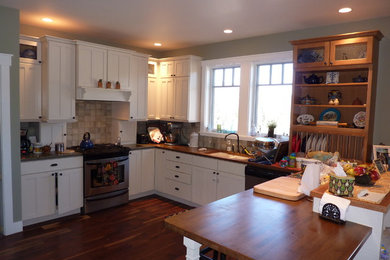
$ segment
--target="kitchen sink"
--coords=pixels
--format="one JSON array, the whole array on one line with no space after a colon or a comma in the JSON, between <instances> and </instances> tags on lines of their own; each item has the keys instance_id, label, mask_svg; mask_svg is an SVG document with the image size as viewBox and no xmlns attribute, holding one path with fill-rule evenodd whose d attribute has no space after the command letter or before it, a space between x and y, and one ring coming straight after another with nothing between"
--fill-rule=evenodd
<instances>
[{"instance_id":1,"label":"kitchen sink","mask_svg":"<svg viewBox=\"0 0 390 260\"><path fill-rule=\"evenodd\" d=\"M229 159L248 160L249 157L248 156L240 155L231 154L224 152L213 152L215 153L210 153L209 155L222 158Z\"/></svg>"}]
</instances>

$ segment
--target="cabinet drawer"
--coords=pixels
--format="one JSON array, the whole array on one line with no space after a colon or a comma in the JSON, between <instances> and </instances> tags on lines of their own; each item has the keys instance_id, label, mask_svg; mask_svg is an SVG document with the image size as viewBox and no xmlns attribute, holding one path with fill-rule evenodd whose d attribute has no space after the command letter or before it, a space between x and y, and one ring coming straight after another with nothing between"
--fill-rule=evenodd
<instances>
[{"instance_id":1,"label":"cabinet drawer","mask_svg":"<svg viewBox=\"0 0 390 260\"><path fill-rule=\"evenodd\" d=\"M172 161L167 161L167 168L170 170L181 172L189 174L191 174L191 165L178 162Z\"/></svg>"},{"instance_id":2,"label":"cabinet drawer","mask_svg":"<svg viewBox=\"0 0 390 260\"><path fill-rule=\"evenodd\" d=\"M218 165L218 161L219 160L210 158L199 156L193 156L193 165L199 167L206 168L210 169L217 170Z\"/></svg>"},{"instance_id":3,"label":"cabinet drawer","mask_svg":"<svg viewBox=\"0 0 390 260\"><path fill-rule=\"evenodd\" d=\"M167 159L171 161L175 161L185 163L191 164L192 162L192 158L193 156L189 154L181 153L177 152L167 151Z\"/></svg>"},{"instance_id":4,"label":"cabinet drawer","mask_svg":"<svg viewBox=\"0 0 390 260\"><path fill-rule=\"evenodd\" d=\"M166 193L170 194L176 197L181 198L186 200L191 201L191 185L171 180L170 179L166 179Z\"/></svg>"},{"instance_id":5,"label":"cabinet drawer","mask_svg":"<svg viewBox=\"0 0 390 260\"><path fill-rule=\"evenodd\" d=\"M191 184L191 175L189 174L179 172L170 170L168 170L167 174L167 178L180 182L188 184Z\"/></svg>"},{"instance_id":6,"label":"cabinet drawer","mask_svg":"<svg viewBox=\"0 0 390 260\"><path fill-rule=\"evenodd\" d=\"M218 160L218 171L221 171L234 174L240 176L245 176L245 168L246 164L237 163L220 160Z\"/></svg>"},{"instance_id":7,"label":"cabinet drawer","mask_svg":"<svg viewBox=\"0 0 390 260\"><path fill-rule=\"evenodd\" d=\"M51 172L58 171L64 169L78 168L83 167L83 157L81 156L76 156L78 157L73 157L57 159L43 160L32 161L24 162L21 163L21 175L26 174L44 172Z\"/></svg>"}]
</instances>

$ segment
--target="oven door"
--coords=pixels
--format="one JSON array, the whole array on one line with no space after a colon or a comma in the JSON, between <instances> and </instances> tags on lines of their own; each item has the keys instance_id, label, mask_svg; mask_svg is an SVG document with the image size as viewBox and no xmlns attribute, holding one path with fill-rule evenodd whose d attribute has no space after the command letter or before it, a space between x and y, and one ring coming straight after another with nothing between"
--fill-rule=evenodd
<instances>
[{"instance_id":1,"label":"oven door","mask_svg":"<svg viewBox=\"0 0 390 260\"><path fill-rule=\"evenodd\" d=\"M84 193L85 197L101 194L124 189L127 189L129 184L129 160L128 156L122 156L122 157L85 161L84 166L84 182L85 186Z\"/></svg>"}]
</instances>

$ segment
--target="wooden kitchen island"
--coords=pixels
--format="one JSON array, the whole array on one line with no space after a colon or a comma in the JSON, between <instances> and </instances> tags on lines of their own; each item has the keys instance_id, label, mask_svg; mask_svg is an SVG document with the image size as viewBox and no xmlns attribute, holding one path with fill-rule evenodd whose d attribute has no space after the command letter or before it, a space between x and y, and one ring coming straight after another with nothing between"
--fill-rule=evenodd
<instances>
[{"instance_id":1,"label":"wooden kitchen island","mask_svg":"<svg viewBox=\"0 0 390 260\"><path fill-rule=\"evenodd\" d=\"M283 259L352 259L371 235L371 228L348 221L345 225L339 225L319 218L319 214L312 211L312 203L305 199L294 202L275 198L255 193L251 189L191 210L165 219L166 226L184 236L184 243L187 248L186 260L192 260L199 259L199 249L202 244L237 259L270 259L274 260Z\"/></svg>"}]
</instances>

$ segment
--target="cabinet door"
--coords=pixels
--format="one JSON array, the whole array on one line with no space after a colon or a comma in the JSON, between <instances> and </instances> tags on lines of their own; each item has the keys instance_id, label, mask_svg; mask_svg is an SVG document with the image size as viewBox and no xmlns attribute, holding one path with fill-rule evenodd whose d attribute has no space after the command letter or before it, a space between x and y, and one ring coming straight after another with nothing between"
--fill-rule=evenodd
<instances>
[{"instance_id":1,"label":"cabinet door","mask_svg":"<svg viewBox=\"0 0 390 260\"><path fill-rule=\"evenodd\" d=\"M243 191L245 190L245 177L231 174L224 172L218 172L217 179L217 187L216 198L217 200Z\"/></svg>"},{"instance_id":2,"label":"cabinet door","mask_svg":"<svg viewBox=\"0 0 390 260\"><path fill-rule=\"evenodd\" d=\"M73 169L70 169L59 171L58 175L58 213L61 214L74 210L78 209L83 206L83 168L77 168Z\"/></svg>"},{"instance_id":3,"label":"cabinet door","mask_svg":"<svg viewBox=\"0 0 390 260\"><path fill-rule=\"evenodd\" d=\"M215 171L211 169L204 168L193 166L192 169L192 202L202 205L212 202L216 200L217 188L217 176Z\"/></svg>"},{"instance_id":4,"label":"cabinet door","mask_svg":"<svg viewBox=\"0 0 390 260\"><path fill-rule=\"evenodd\" d=\"M129 195L133 195L141 192L141 151L139 150L137 151L131 151L129 154Z\"/></svg>"},{"instance_id":5,"label":"cabinet door","mask_svg":"<svg viewBox=\"0 0 390 260\"><path fill-rule=\"evenodd\" d=\"M130 102L130 115L131 115L130 119L140 119L145 120L147 117L147 104L148 94L147 87L148 89L147 72L147 57L133 56L131 57L130 74L130 87L131 91Z\"/></svg>"},{"instance_id":6,"label":"cabinet door","mask_svg":"<svg viewBox=\"0 0 390 260\"><path fill-rule=\"evenodd\" d=\"M36 218L49 215L54 214L56 209L55 200L56 191L55 188L55 174L50 172L42 172L44 173L39 173L24 175L21 176L22 202L22 219L24 220Z\"/></svg>"},{"instance_id":7,"label":"cabinet door","mask_svg":"<svg viewBox=\"0 0 390 260\"><path fill-rule=\"evenodd\" d=\"M174 119L179 120L187 120L188 98L188 86L189 78L187 77L184 77L180 78L175 78L174 83Z\"/></svg>"},{"instance_id":8,"label":"cabinet door","mask_svg":"<svg viewBox=\"0 0 390 260\"><path fill-rule=\"evenodd\" d=\"M164 119L173 119L174 111L174 90L173 79L171 78L165 78L161 79L161 84L160 88L161 92L161 118Z\"/></svg>"},{"instance_id":9,"label":"cabinet door","mask_svg":"<svg viewBox=\"0 0 390 260\"><path fill-rule=\"evenodd\" d=\"M164 188L165 176L167 171L166 162L166 152L165 150L157 149L155 151L155 189L160 192L164 192Z\"/></svg>"},{"instance_id":10,"label":"cabinet door","mask_svg":"<svg viewBox=\"0 0 390 260\"><path fill-rule=\"evenodd\" d=\"M117 81L120 83L120 88L123 89L130 89L130 55L125 53L114 51L108 51L107 56L107 80L111 82L112 84L112 88L115 88L115 85Z\"/></svg>"},{"instance_id":11,"label":"cabinet door","mask_svg":"<svg viewBox=\"0 0 390 260\"><path fill-rule=\"evenodd\" d=\"M69 44L56 42L49 42L48 47L48 59L46 64L48 73L47 86L44 87L45 104L47 102L48 106L43 108L48 111L44 113L48 120L70 120L75 118L75 47L73 44Z\"/></svg>"},{"instance_id":12,"label":"cabinet door","mask_svg":"<svg viewBox=\"0 0 390 260\"><path fill-rule=\"evenodd\" d=\"M174 74L174 62L172 61L162 61L164 62L160 62L160 77L172 77Z\"/></svg>"},{"instance_id":13,"label":"cabinet door","mask_svg":"<svg viewBox=\"0 0 390 260\"><path fill-rule=\"evenodd\" d=\"M106 69L107 55L107 51L103 49L89 46L78 45L77 58L77 86L84 87L97 87L97 83L99 79L106 81Z\"/></svg>"},{"instance_id":14,"label":"cabinet door","mask_svg":"<svg viewBox=\"0 0 390 260\"><path fill-rule=\"evenodd\" d=\"M155 158L154 149L148 149L146 150L141 150L142 157L141 162L141 192L150 191L150 190L154 190L154 162Z\"/></svg>"},{"instance_id":15,"label":"cabinet door","mask_svg":"<svg viewBox=\"0 0 390 260\"><path fill-rule=\"evenodd\" d=\"M184 59L186 60L176 60L174 64L174 70L173 74L177 77L185 76L189 76L189 69L190 63L188 59Z\"/></svg>"},{"instance_id":16,"label":"cabinet door","mask_svg":"<svg viewBox=\"0 0 390 260\"><path fill-rule=\"evenodd\" d=\"M344 40L331 41L330 52L330 60L333 65L344 65L361 64L372 63L373 37L357 37L359 38L343 39Z\"/></svg>"},{"instance_id":17,"label":"cabinet door","mask_svg":"<svg viewBox=\"0 0 390 260\"><path fill-rule=\"evenodd\" d=\"M41 118L41 64L37 64L23 63L21 61L19 70L20 84L20 120L31 120L36 121Z\"/></svg>"},{"instance_id":18,"label":"cabinet door","mask_svg":"<svg viewBox=\"0 0 390 260\"><path fill-rule=\"evenodd\" d=\"M318 43L313 43L297 45L294 46L294 64L299 67L304 67L325 66L329 66L329 42L320 42Z\"/></svg>"},{"instance_id":19,"label":"cabinet door","mask_svg":"<svg viewBox=\"0 0 390 260\"><path fill-rule=\"evenodd\" d=\"M148 81L148 102L147 100L148 108L148 119L154 119L158 118L159 104L159 91L156 78L149 78Z\"/></svg>"}]
</instances>

